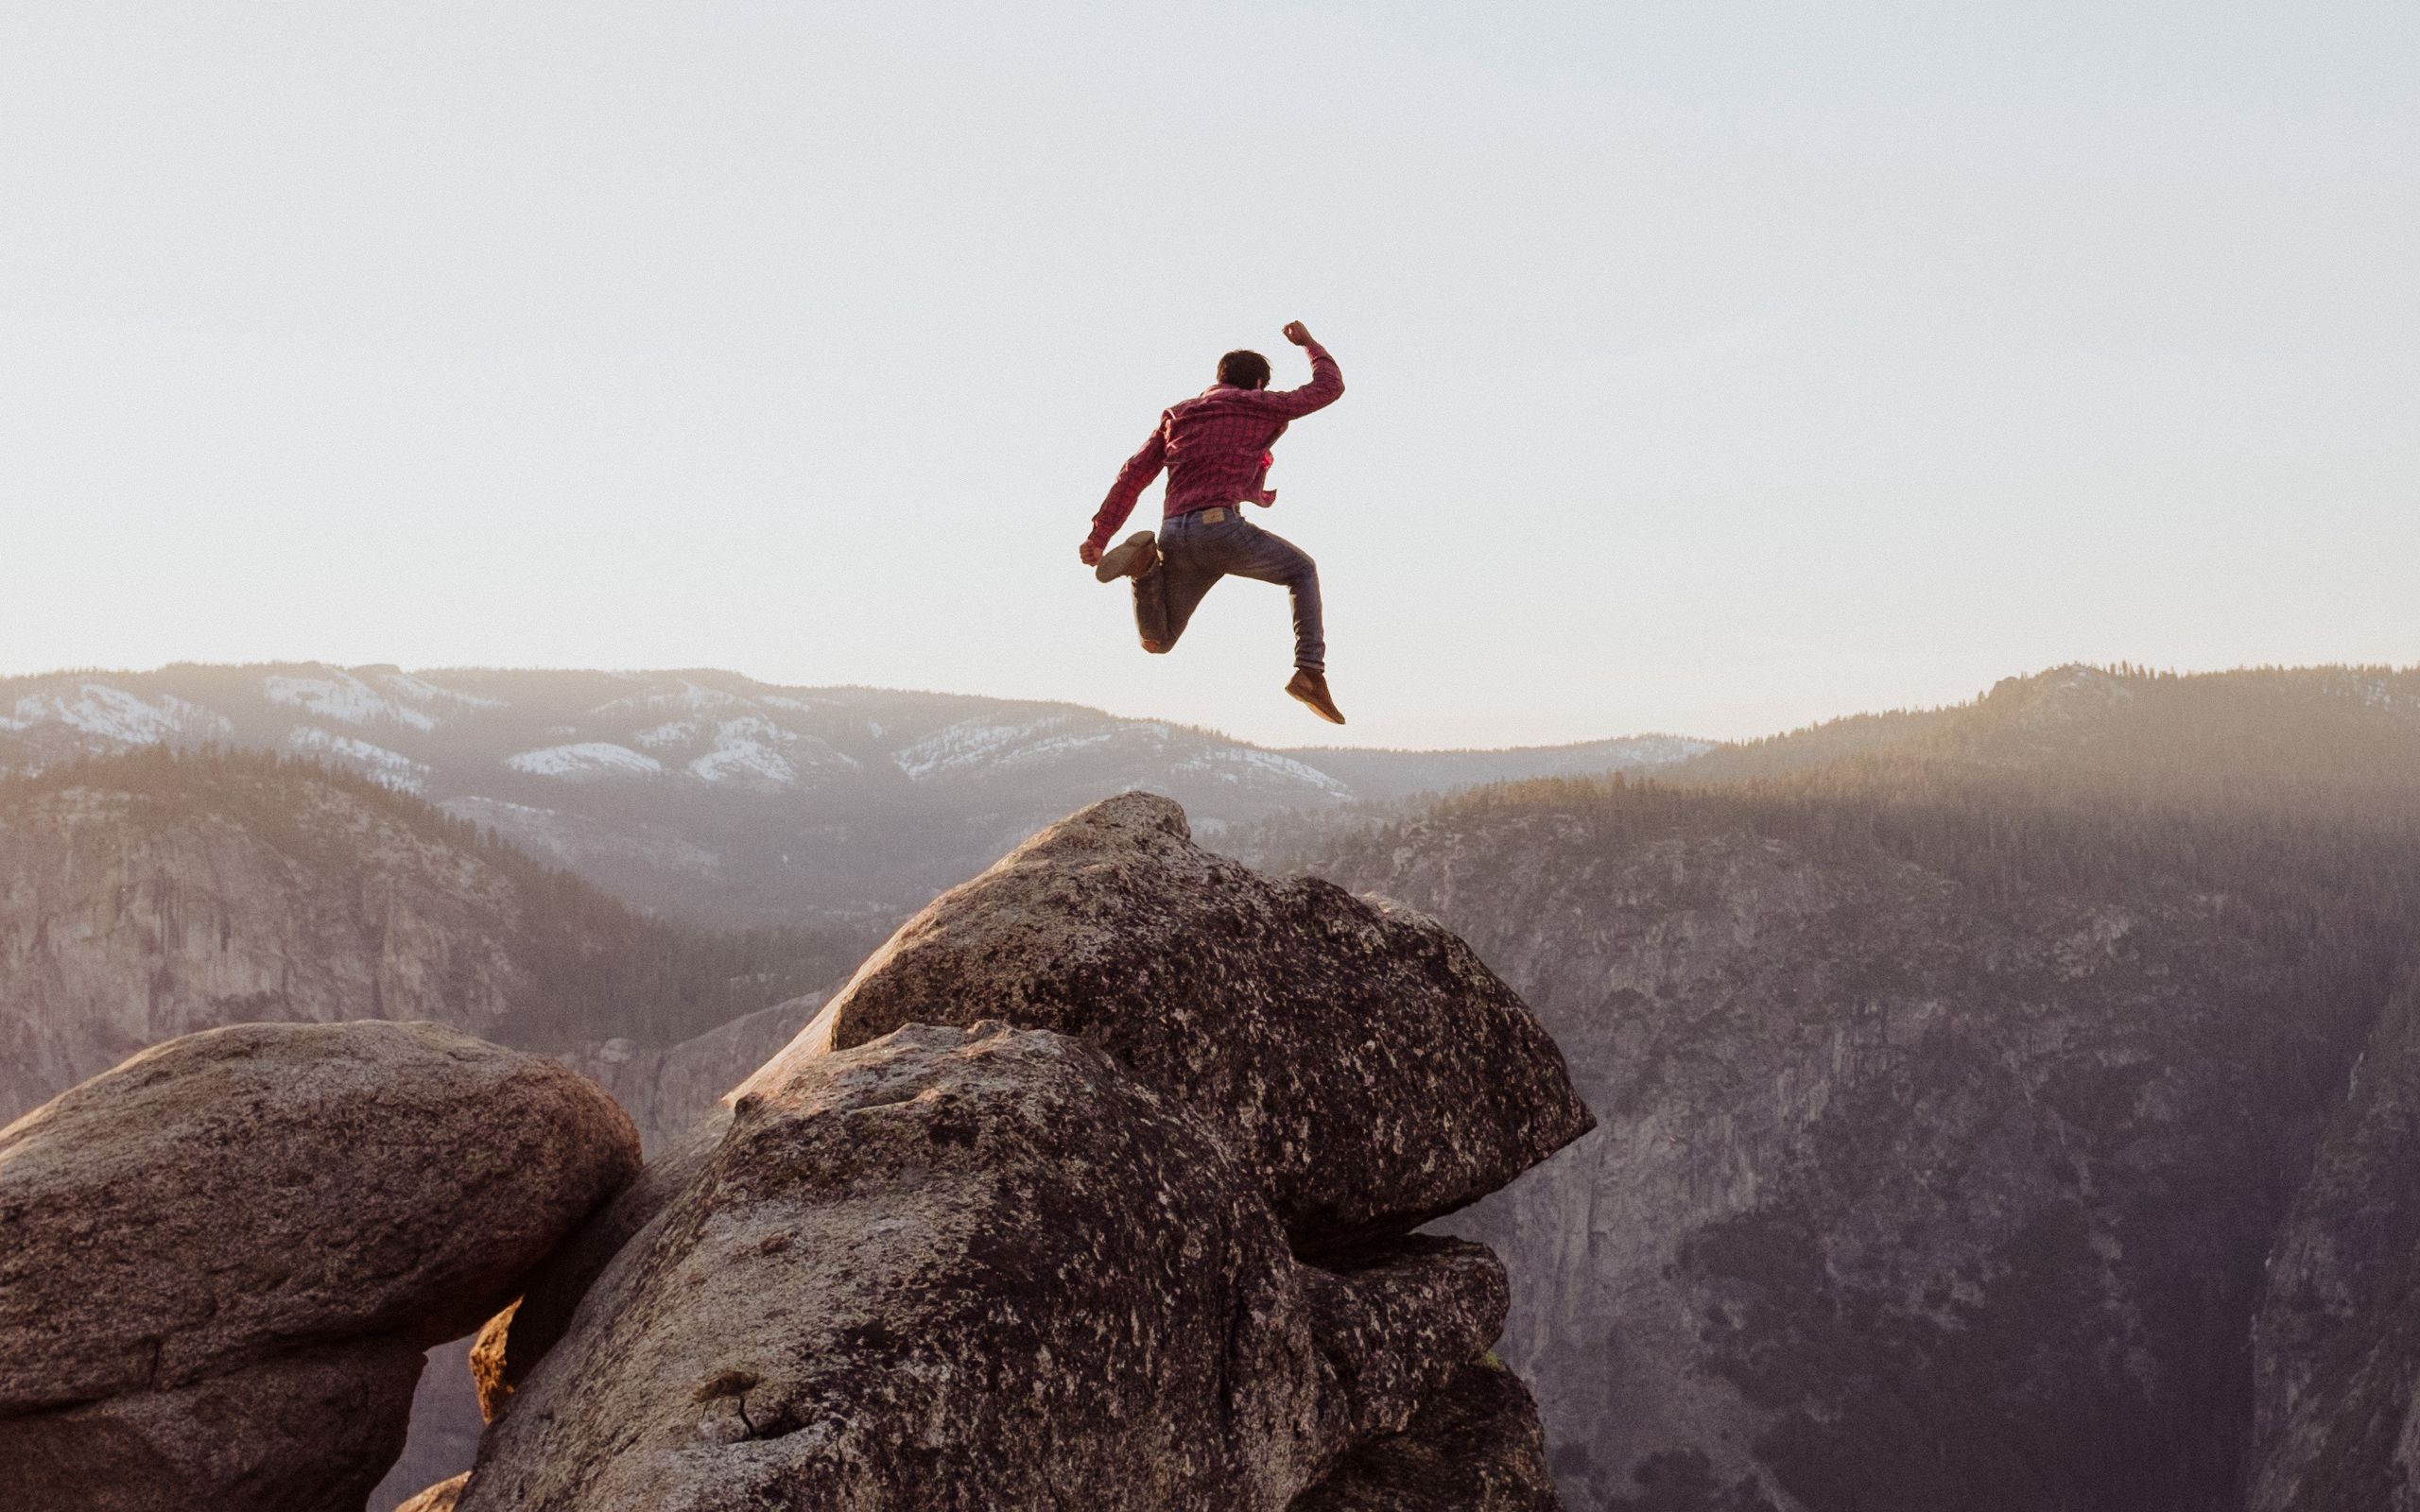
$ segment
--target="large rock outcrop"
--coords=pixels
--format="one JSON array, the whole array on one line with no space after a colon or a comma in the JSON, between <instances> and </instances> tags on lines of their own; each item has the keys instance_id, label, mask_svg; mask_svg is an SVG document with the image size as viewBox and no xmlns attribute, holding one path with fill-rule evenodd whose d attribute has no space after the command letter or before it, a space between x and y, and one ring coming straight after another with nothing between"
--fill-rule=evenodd
<instances>
[{"instance_id":1,"label":"large rock outcrop","mask_svg":"<svg viewBox=\"0 0 2420 1512\"><path fill-rule=\"evenodd\" d=\"M1358 899L1315 877L1274 881L1192 844L1183 810L1167 799L1134 791L1096 804L1037 833L980 876L944 895L901 928L751 1088L790 1075L801 1059L866 1043L910 1022L969 1023L987 1019L1074 1035L1099 1046L1135 1075L1209 1121L1260 1177L1297 1248L1305 1252L1405 1231L1488 1194L1594 1126L1557 1049L1520 999L1459 938L1424 916Z\"/></svg>"},{"instance_id":2,"label":"large rock outcrop","mask_svg":"<svg viewBox=\"0 0 2420 1512\"><path fill-rule=\"evenodd\" d=\"M10 1241L0 1256L0 1482L13 1503L60 1508L222 1505L318 1510L364 1494L397 1451L423 1349L465 1331L514 1296L531 1267L635 1170L638 1141L626 1116L594 1085L551 1060L501 1049L433 1023L247 1024L191 1035L147 1051L0 1129L0 1216Z\"/></svg>"},{"instance_id":3,"label":"large rock outcrop","mask_svg":"<svg viewBox=\"0 0 2420 1512\"><path fill-rule=\"evenodd\" d=\"M597 1276L561 1341L510 1399L459 1503L464 1512L523 1507L656 1509L1098 1506L1281 1510L1357 1446L1393 1432L1496 1334L1506 1302L1499 1267L1476 1245L1410 1240L1325 1269L1295 1261L1252 1162L1093 1047L1061 1035L981 1024L905 1027L862 1047L789 1060L752 1082L717 1140Z\"/></svg>"},{"instance_id":4,"label":"large rock outcrop","mask_svg":"<svg viewBox=\"0 0 2420 1512\"><path fill-rule=\"evenodd\" d=\"M1315 879L1274 882L1191 844L1183 810L1167 799L1133 791L1093 805L1032 836L981 876L943 896L902 927L803 1031L694 1128L663 1147L638 1179L549 1262L522 1303L487 1386L491 1409L561 1338L588 1286L623 1246L695 1179L726 1133L732 1101L785 1081L813 1060L915 1022L965 1024L988 1019L1079 1036L1202 1120L1261 1182L1299 1254L1343 1249L1407 1229L1495 1190L1593 1126L1558 1051L1523 1003L1458 938L1422 915L1353 897Z\"/></svg>"}]
</instances>

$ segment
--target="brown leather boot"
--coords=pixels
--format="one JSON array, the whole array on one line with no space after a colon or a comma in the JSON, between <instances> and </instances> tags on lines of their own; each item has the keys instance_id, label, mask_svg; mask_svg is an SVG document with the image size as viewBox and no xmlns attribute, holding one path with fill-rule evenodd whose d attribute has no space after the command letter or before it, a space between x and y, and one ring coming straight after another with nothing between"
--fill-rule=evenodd
<instances>
[{"instance_id":1,"label":"brown leather boot","mask_svg":"<svg viewBox=\"0 0 2420 1512\"><path fill-rule=\"evenodd\" d=\"M1157 565L1159 558L1152 530L1144 530L1135 533L1120 543L1105 552L1095 568L1097 581L1106 583L1121 576L1143 577Z\"/></svg>"},{"instance_id":2,"label":"brown leather boot","mask_svg":"<svg viewBox=\"0 0 2420 1512\"><path fill-rule=\"evenodd\" d=\"M1346 721L1330 696L1323 673L1299 667L1284 690L1324 719L1341 727Z\"/></svg>"}]
</instances>

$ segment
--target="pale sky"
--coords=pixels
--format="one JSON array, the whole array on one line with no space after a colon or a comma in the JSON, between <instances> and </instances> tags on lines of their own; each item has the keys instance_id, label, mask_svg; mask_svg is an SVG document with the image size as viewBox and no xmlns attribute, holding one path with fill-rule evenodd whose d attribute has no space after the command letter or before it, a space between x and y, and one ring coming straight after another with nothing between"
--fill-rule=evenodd
<instances>
[{"instance_id":1,"label":"pale sky","mask_svg":"<svg viewBox=\"0 0 2420 1512\"><path fill-rule=\"evenodd\" d=\"M1217 589L1173 657L1140 654L1123 590L1096 585L1074 553L1119 462L1230 346L1258 346L1290 387L1306 371L1277 328L1301 318L1339 356L1350 391L1281 441L1266 524L1316 555L1327 588L1331 679L1356 743L1495 746L1649 731L1751 735L1861 709L1958 700L2008 675L2081 658L2178 667L2420 657L2420 6L2398 4L915 5L78 4L0 9L0 673L200 660L735 669L760 678L1063 698L1291 745L1332 735L1278 692L1291 662L1283 593L1240 580Z\"/></svg>"}]
</instances>

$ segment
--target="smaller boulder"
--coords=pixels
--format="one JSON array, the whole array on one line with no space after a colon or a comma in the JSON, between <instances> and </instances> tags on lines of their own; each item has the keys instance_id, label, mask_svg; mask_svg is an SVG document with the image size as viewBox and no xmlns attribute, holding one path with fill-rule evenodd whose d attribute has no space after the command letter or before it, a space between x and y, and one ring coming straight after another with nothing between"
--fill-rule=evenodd
<instances>
[{"instance_id":1,"label":"smaller boulder","mask_svg":"<svg viewBox=\"0 0 2420 1512\"><path fill-rule=\"evenodd\" d=\"M188 1035L146 1051L0 1129L0 1204L11 1241L0 1256L0 1415L40 1411L125 1392L187 1385L301 1345L398 1332L424 1349L467 1332L514 1297L526 1273L638 1168L636 1130L601 1089L550 1059L500 1048L435 1023L245 1024Z\"/></svg>"},{"instance_id":2,"label":"smaller boulder","mask_svg":"<svg viewBox=\"0 0 2420 1512\"><path fill-rule=\"evenodd\" d=\"M247 1024L187 1036L145 1052L0 1130L0 1504L80 1512L242 1505L249 1512L312 1512L362 1502L401 1450L425 1348L461 1334L518 1293L532 1267L637 1168L637 1133L602 1090L552 1060L503 1049L433 1023Z\"/></svg>"}]
</instances>

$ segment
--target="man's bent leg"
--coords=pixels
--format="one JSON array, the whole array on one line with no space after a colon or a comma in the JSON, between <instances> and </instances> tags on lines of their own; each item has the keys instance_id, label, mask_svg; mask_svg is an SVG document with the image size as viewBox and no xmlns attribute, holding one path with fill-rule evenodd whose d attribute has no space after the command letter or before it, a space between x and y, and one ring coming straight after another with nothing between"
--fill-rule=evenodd
<instances>
[{"instance_id":1,"label":"man's bent leg","mask_svg":"<svg viewBox=\"0 0 2420 1512\"><path fill-rule=\"evenodd\" d=\"M1216 570L1204 568L1179 548L1173 552L1164 548L1158 567L1144 576L1134 579L1133 592L1138 632L1146 650L1161 655L1173 648L1204 595L1221 574Z\"/></svg>"},{"instance_id":2,"label":"man's bent leg","mask_svg":"<svg viewBox=\"0 0 2420 1512\"><path fill-rule=\"evenodd\" d=\"M1170 575L1165 558L1150 572L1132 579L1132 589L1135 619L1139 635L1147 649L1164 649L1173 642L1167 627L1166 586Z\"/></svg>"},{"instance_id":3,"label":"man's bent leg","mask_svg":"<svg viewBox=\"0 0 2420 1512\"><path fill-rule=\"evenodd\" d=\"M1242 522L1238 538L1220 564L1227 573L1287 587L1292 603L1296 666L1315 672L1323 671L1324 653L1322 603L1316 567L1310 556L1279 536Z\"/></svg>"}]
</instances>

